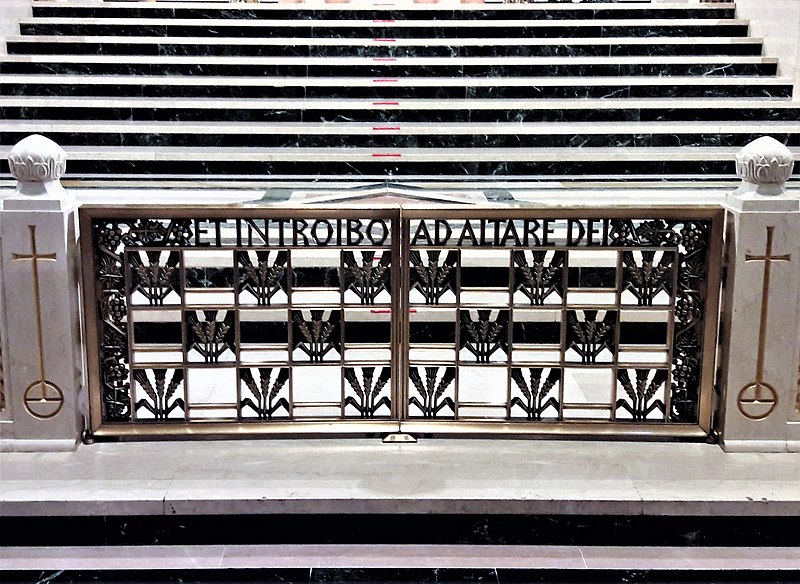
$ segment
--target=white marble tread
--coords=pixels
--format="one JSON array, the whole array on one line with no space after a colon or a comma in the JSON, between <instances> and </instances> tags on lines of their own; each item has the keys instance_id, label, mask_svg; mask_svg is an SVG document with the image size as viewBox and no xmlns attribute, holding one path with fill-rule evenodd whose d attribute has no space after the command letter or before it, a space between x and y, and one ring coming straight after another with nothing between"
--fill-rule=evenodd
<instances>
[{"instance_id":1,"label":"white marble tread","mask_svg":"<svg viewBox=\"0 0 800 584\"><path fill-rule=\"evenodd\" d=\"M70 160L157 160L256 161L318 161L322 158L329 161L369 161L393 159L406 162L444 161L465 162L494 161L605 161L609 160L620 161L662 160L666 161L697 160L734 160L741 147L606 147L502 148L274 148L246 147L159 147L63 146ZM796 160L800 160L800 147L789 147ZM0 146L0 156L6 157L12 146Z\"/></svg>"},{"instance_id":2,"label":"white marble tread","mask_svg":"<svg viewBox=\"0 0 800 584\"><path fill-rule=\"evenodd\" d=\"M771 516L800 515L800 454L729 454L715 445L696 443L525 440L422 439L416 444L383 444L377 439L321 439L108 443L80 446L76 452L46 453L0 452L0 504L4 516L60 515L322 513L494 513L711 516L718 515Z\"/></svg>"},{"instance_id":3,"label":"white marble tread","mask_svg":"<svg viewBox=\"0 0 800 584\"><path fill-rule=\"evenodd\" d=\"M39 133L53 132L107 133L199 134L231 135L288 134L313 135L471 135L475 134L498 135L508 134L523 135L597 135L620 134L723 134L800 133L800 121L731 121L699 122L695 121L643 122L614 121L610 122L448 122L348 122L342 121L320 122L236 122L220 121L198 122L176 121L125 121L79 120L49 121L5 120L4 131Z\"/></svg>"},{"instance_id":4,"label":"white marble tread","mask_svg":"<svg viewBox=\"0 0 800 584\"><path fill-rule=\"evenodd\" d=\"M374 65L386 66L403 65L449 66L458 65L540 65L544 66L565 65L579 66L588 65L713 64L724 62L720 70L731 64L771 64L779 62L777 58L760 56L618 56L588 57L578 56L556 57L545 56L519 57L396 57L389 64L377 57L336 57L316 56L312 57L250 56L197 56L133 55L96 55L38 54L34 55L5 55L0 58L0 62L17 63L105 63L128 64L146 63L153 65L165 64L214 65L321 65L333 66Z\"/></svg>"},{"instance_id":5,"label":"white marble tread","mask_svg":"<svg viewBox=\"0 0 800 584\"><path fill-rule=\"evenodd\" d=\"M512 86L535 87L618 86L634 86L638 87L691 85L698 86L757 86L792 85L793 79L785 77L759 76L707 76L703 77L681 76L575 77L432 77L405 77L391 78L392 86L417 87L475 87ZM334 86L374 87L379 81L374 77L281 77L259 76L133 75L72 75L34 74L1 74L0 83L74 84L91 85L200 85L260 87L264 86L279 87Z\"/></svg>"},{"instance_id":6,"label":"white marble tread","mask_svg":"<svg viewBox=\"0 0 800 584\"><path fill-rule=\"evenodd\" d=\"M750 571L800 569L800 548L768 547L770 548L589 546L392 544L349 545L341 544L278 544L274 545L230 545L56 546L8 547L0 548L0 566L7 570L129 570L270 568L274 569L295 568L431 568L436 569L459 568L606 570L674 570L679 562L681 570Z\"/></svg>"},{"instance_id":7,"label":"white marble tread","mask_svg":"<svg viewBox=\"0 0 800 584\"><path fill-rule=\"evenodd\" d=\"M400 98L391 100L334 98L327 99L241 98L175 98L46 96L13 97L0 95L0 107L63 107L91 109L109 107L119 108L198 109L283 109L287 110L344 109L439 110L497 110L526 109L530 110L639 109L701 110L708 109L800 109L800 102L785 98L752 99L744 98L652 98L640 99L636 98L508 99L434 99Z\"/></svg>"},{"instance_id":8,"label":"white marble tread","mask_svg":"<svg viewBox=\"0 0 800 584\"><path fill-rule=\"evenodd\" d=\"M89 17L85 18L67 17L20 18L20 25L36 24L85 25L107 24L112 25L165 26L238 27L258 28L267 27L354 27L375 28L377 23L386 28L502 28L506 27L549 28L557 27L604 26L619 28L629 26L668 26L672 27L703 26L748 25L750 21L743 19L633 19L617 20L613 19L579 20L559 19L555 20L505 19L449 20L397 19L389 23L367 19L316 19L312 20L290 19L212 19L161 18Z\"/></svg>"},{"instance_id":9,"label":"white marble tread","mask_svg":"<svg viewBox=\"0 0 800 584\"><path fill-rule=\"evenodd\" d=\"M56 35L27 35L6 37L7 42L36 44L41 42L67 44L91 43L156 44L178 45L265 46L473 46L505 46L509 45L530 46L590 46L641 45L645 46L660 45L692 45L700 43L721 45L762 44L764 39L756 37L630 37L546 38L339 38L288 38L268 37L264 38L244 37L212 37L138 36L78 36Z\"/></svg>"},{"instance_id":10,"label":"white marble tread","mask_svg":"<svg viewBox=\"0 0 800 584\"><path fill-rule=\"evenodd\" d=\"M636 3L622 4L611 2L599 4L594 3L584 4L579 3L571 4L526 3L517 4L509 3L499 5L463 4L458 0L451 2L444 1L434 5L416 4L404 1L402 9L421 11L441 10L449 3L464 11L497 9L507 11L559 9L557 10L591 11L599 9L608 10L624 10L637 9L645 13L653 7L648 3ZM129 1L117 2L111 1L103 2L101 6L113 8L129 8L134 7L138 9L159 8L192 8L194 3L197 8L208 8L207 2L216 2L227 11L260 9L267 10L299 8L297 5L290 5L270 3L242 4L229 4L224 0L204 0L200 2L182 1L172 2L159 0L151 3L140 3L133 6ZM337 10L368 11L375 10L374 6L366 2L358 2L337 6L326 5L320 2L324 9L332 12ZM687 6L685 2L658 2L658 9L686 10ZM36 6L46 6L63 7L63 1L36 0ZM98 8L98 2L70 1L70 6ZM722 2L714 5L714 8L735 8L735 2ZM301 9L313 2L304 2L300 5Z\"/></svg>"}]
</instances>

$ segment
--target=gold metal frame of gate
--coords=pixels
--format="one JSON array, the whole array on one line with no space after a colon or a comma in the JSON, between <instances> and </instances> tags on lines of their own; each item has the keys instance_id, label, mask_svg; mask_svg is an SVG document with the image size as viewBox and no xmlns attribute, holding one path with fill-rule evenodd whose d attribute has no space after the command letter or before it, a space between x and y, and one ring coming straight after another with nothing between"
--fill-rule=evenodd
<instances>
[{"instance_id":1,"label":"gold metal frame of gate","mask_svg":"<svg viewBox=\"0 0 800 584\"><path fill-rule=\"evenodd\" d=\"M709 206L685 208L650 206L642 208L621 208L575 207L566 209L497 205L474 207L435 205L387 205L336 207L236 206L136 206L114 207L88 205L80 208L81 249L83 272L84 320L87 357L90 416L90 434L99 438L193 437L255 437L261 435L316 435L321 436L370 435L403 432L441 435L575 437L610 437L622 439L670 438L705 440L712 430L713 391L722 257L723 209ZM703 366L699 386L698 423L569 422L557 421L538 422L500 420L492 421L428 420L408 417L409 381L407 376L409 343L409 270L406 264L411 244L409 221L421 219L551 219L676 219L710 221L703 337ZM322 219L374 218L390 221L392 232L391 249L393 274L391 284L392 307L391 328L391 418L378 420L346 419L324 419L280 421L221 421L110 423L102 421L99 340L99 318L92 225L94 219L124 220L167 217L171 219L287 219L291 218Z\"/></svg>"}]
</instances>

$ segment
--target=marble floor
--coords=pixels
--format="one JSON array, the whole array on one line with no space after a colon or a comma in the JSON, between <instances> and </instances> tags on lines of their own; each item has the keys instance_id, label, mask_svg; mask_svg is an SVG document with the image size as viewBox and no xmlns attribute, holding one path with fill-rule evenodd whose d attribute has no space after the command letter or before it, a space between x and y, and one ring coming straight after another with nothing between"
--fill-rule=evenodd
<instances>
[{"instance_id":1,"label":"marble floor","mask_svg":"<svg viewBox=\"0 0 800 584\"><path fill-rule=\"evenodd\" d=\"M114 443L86 445L71 453L0 453L0 502L3 516L76 516L310 514L476 514L671 516L799 516L800 508L800 454L730 454L711 444L524 440L422 439L416 444L382 444L380 439L319 439Z\"/></svg>"}]
</instances>

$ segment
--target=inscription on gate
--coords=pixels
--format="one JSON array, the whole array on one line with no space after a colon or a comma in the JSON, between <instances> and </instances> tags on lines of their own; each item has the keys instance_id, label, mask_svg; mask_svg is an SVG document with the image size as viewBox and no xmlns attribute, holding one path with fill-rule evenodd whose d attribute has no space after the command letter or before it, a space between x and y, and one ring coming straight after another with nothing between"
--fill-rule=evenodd
<instances>
[{"instance_id":1,"label":"inscription on gate","mask_svg":"<svg viewBox=\"0 0 800 584\"><path fill-rule=\"evenodd\" d=\"M83 209L84 252L95 267L87 282L87 321L93 324L93 425L189 425L212 429L215 422L247 424L252 428L307 422L410 421L446 425L462 422L511 423L535 426L586 423L667 425L700 423L707 356L707 309L712 287L709 252L714 224L710 215L639 219L544 215L527 212L501 218L440 210L407 212L396 208L374 210L212 209L202 218L189 211Z\"/></svg>"}]
</instances>

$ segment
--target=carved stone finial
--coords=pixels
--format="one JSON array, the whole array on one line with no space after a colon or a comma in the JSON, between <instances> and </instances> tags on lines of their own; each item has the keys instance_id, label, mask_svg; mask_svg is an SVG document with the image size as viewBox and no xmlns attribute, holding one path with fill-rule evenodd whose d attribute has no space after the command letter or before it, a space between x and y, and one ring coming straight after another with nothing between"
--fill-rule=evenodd
<instances>
[{"instance_id":1,"label":"carved stone finial","mask_svg":"<svg viewBox=\"0 0 800 584\"><path fill-rule=\"evenodd\" d=\"M18 180L17 193L26 196L60 195L64 192L60 182L60 178L64 175L66 167L66 152L56 143L50 139L38 134L34 134L25 138L16 144L9 153L8 159L11 175Z\"/></svg>"},{"instance_id":2,"label":"carved stone finial","mask_svg":"<svg viewBox=\"0 0 800 584\"><path fill-rule=\"evenodd\" d=\"M738 190L736 194L753 193L760 195L775 196L782 194L786 183L792 173L794 162L792 154L787 147L771 137L766 136L757 139L745 146L736 156L736 174L744 181Z\"/></svg>"}]
</instances>

